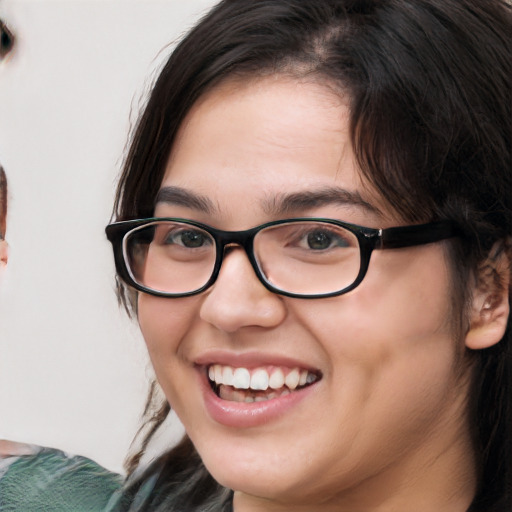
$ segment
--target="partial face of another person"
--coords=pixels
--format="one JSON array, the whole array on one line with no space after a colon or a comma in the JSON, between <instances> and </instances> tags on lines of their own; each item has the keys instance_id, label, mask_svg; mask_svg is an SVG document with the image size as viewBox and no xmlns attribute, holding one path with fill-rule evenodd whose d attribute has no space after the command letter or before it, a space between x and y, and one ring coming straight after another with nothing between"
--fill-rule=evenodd
<instances>
[{"instance_id":1,"label":"partial face of another person","mask_svg":"<svg viewBox=\"0 0 512 512\"><path fill-rule=\"evenodd\" d=\"M0 165L0 276L7 263L8 255L8 247L5 236L7 225L7 180L3 169Z\"/></svg>"},{"instance_id":2,"label":"partial face of another person","mask_svg":"<svg viewBox=\"0 0 512 512\"><path fill-rule=\"evenodd\" d=\"M8 257L8 245L5 239L0 239L0 276L7 263Z\"/></svg>"},{"instance_id":3,"label":"partial face of another person","mask_svg":"<svg viewBox=\"0 0 512 512\"><path fill-rule=\"evenodd\" d=\"M446 469L464 449L471 459L465 413L468 378L463 363L464 340L457 339L453 326L452 291L445 242L403 249L374 251L366 277L357 288L341 296L319 299L288 298L268 291L259 281L242 247L227 247L218 279L207 291L194 296L170 299L139 293L138 317L158 379L209 471L222 485L270 501L306 506L345 502L356 496L363 501L394 488L417 484L411 477L426 474L431 482L446 478ZM245 230L267 222L294 217L323 217L374 228L404 225L372 187L361 181L348 134L348 102L323 85L284 77L270 77L246 83L223 83L198 101L183 124L169 160L155 216L187 218L223 230ZM266 391L245 390L249 378L254 387L271 385ZM230 374L237 374L236 386L221 383L232 382ZM198 201L183 201L191 195Z\"/></svg>"}]
</instances>

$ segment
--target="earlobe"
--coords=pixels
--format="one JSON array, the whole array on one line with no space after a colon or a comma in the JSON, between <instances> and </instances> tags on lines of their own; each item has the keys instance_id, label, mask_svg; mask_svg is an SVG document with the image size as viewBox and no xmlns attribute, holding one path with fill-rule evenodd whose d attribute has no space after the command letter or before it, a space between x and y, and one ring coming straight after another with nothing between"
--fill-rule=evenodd
<instances>
[{"instance_id":1,"label":"earlobe","mask_svg":"<svg viewBox=\"0 0 512 512\"><path fill-rule=\"evenodd\" d=\"M479 311L473 311L469 330L466 336L466 346L471 349L480 349L487 348L498 343L504 336L510 312L510 306L507 292L498 297L494 297L484 303Z\"/></svg>"},{"instance_id":2,"label":"earlobe","mask_svg":"<svg viewBox=\"0 0 512 512\"><path fill-rule=\"evenodd\" d=\"M477 350L487 348L499 343L505 334L510 314L510 275L511 269L509 256L505 250L493 250L488 260L482 265L473 294L469 329L466 335L465 342L468 348Z\"/></svg>"}]
</instances>

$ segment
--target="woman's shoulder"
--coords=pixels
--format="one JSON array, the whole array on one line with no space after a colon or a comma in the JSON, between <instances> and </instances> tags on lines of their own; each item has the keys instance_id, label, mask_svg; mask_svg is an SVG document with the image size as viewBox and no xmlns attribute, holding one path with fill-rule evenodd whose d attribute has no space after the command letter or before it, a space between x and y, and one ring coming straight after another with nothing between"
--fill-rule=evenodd
<instances>
[{"instance_id":1,"label":"woman's shoulder","mask_svg":"<svg viewBox=\"0 0 512 512\"><path fill-rule=\"evenodd\" d=\"M120 475L109 471L89 458L67 454L59 450L28 445L22 445L8 453L4 453L0 461L0 512L49 510L53 512L86 511L91 512L105 510L113 494L121 487L123 479Z\"/></svg>"}]
</instances>

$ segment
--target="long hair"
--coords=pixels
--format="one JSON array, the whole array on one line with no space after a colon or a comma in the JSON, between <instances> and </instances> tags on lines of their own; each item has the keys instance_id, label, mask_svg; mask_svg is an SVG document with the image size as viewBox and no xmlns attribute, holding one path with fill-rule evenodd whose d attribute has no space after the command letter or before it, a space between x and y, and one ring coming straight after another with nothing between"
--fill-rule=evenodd
<instances>
[{"instance_id":1,"label":"long hair","mask_svg":"<svg viewBox=\"0 0 512 512\"><path fill-rule=\"evenodd\" d=\"M350 139L362 174L379 192L405 221L415 222L449 218L458 222L467 236L450 242L456 301L461 316L469 297L469 280L497 242L510 253L512 229L512 167L510 147L512 139L511 85L512 67L512 14L509 2L502 0L304 0L224 0L214 7L177 46L158 76L133 134L118 187L113 216L115 221L152 216L155 200L178 129L195 101L223 80L277 74L311 78L338 88L350 99ZM473 353L474 375L468 414L478 463L478 490L471 511L493 511L512 510L512 331L510 317L504 338L496 346ZM157 461L148 474L158 475L152 506L157 510L207 510L225 510L227 494L206 471L187 437L179 445ZM151 394L146 409L143 448L171 409L165 402L155 403ZM134 292L119 282L120 299L136 314ZM138 460L140 453L127 462L130 472ZM143 479L132 486L135 493Z\"/></svg>"}]
</instances>

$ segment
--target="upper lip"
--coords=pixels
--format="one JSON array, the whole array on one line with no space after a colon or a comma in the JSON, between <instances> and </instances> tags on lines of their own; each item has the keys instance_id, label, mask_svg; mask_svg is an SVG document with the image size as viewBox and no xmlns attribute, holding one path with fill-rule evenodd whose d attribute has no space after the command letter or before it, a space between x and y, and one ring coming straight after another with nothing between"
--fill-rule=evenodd
<instances>
[{"instance_id":1,"label":"upper lip","mask_svg":"<svg viewBox=\"0 0 512 512\"><path fill-rule=\"evenodd\" d=\"M301 360L280 354L265 353L259 352L243 352L239 353L225 350L212 350L203 353L193 360L195 366L206 367L215 364L237 367L243 367L248 369L266 366L273 366L305 369L312 372L319 372L319 369Z\"/></svg>"}]
</instances>

